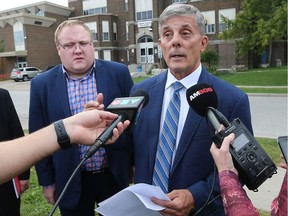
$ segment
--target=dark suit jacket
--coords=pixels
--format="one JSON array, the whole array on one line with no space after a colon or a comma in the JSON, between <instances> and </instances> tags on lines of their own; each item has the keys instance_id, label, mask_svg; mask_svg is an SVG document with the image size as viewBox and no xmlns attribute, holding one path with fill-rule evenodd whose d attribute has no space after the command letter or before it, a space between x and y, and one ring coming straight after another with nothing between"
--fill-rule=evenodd
<instances>
[{"instance_id":1,"label":"dark suit jacket","mask_svg":"<svg viewBox=\"0 0 288 216\"><path fill-rule=\"evenodd\" d=\"M18 116L12 100L8 91L8 90L0 88L0 141L12 140L16 138L18 138L24 136L23 130ZM0 193L3 197L4 199L4 194L1 191L6 191L5 187L13 187L13 186L10 181L8 183L0 185ZM28 170L19 176L19 180L28 180L30 175L30 170ZM12 197L16 197L14 192L14 194L5 194L5 199Z\"/></svg>"},{"instance_id":2,"label":"dark suit jacket","mask_svg":"<svg viewBox=\"0 0 288 216\"><path fill-rule=\"evenodd\" d=\"M58 65L50 70L38 76L31 81L30 109L29 112L29 130L32 132L48 125L60 119L65 118L71 115L66 84L65 77L61 69L62 65ZM61 150L36 165L37 172L40 185L47 186L56 183L56 193L58 197L67 181L76 167L80 162L78 145L76 145L71 148L65 150ZM133 85L132 79L128 69L125 65L119 63L101 60L96 60L96 77L97 93L104 93L104 104L106 108L116 97L127 97ZM121 188L127 187L129 183L129 168L131 149L125 142L125 136L121 136L118 142L112 145L106 147L109 165L114 176ZM74 177L60 203L63 208L73 208L79 199L81 188L81 180L79 171ZM47 137L42 138L47 140Z\"/></svg>"},{"instance_id":3,"label":"dark suit jacket","mask_svg":"<svg viewBox=\"0 0 288 216\"><path fill-rule=\"evenodd\" d=\"M169 180L169 191L176 189L188 189L192 193L195 200L196 210L204 205L212 186L214 162L209 150L211 146L211 133L208 127L207 119L196 114L190 107L185 123L173 164L171 176ZM138 119L138 123L133 130L133 140L135 151L135 183L141 182L151 184L152 180L159 134L160 128L160 122L164 90L167 77L167 71L134 85L132 92L136 89L143 89L147 91L150 97L150 101L143 109ZM214 89L218 97L218 108L231 122L234 118L239 117L249 130L252 131L249 103L247 95L237 88L232 85L217 78L209 73L203 67L198 83L207 83ZM224 215L221 197L206 208L210 212L204 212L200 215ZM216 193L212 195L212 199L216 195L220 194L218 181L213 189Z\"/></svg>"}]
</instances>

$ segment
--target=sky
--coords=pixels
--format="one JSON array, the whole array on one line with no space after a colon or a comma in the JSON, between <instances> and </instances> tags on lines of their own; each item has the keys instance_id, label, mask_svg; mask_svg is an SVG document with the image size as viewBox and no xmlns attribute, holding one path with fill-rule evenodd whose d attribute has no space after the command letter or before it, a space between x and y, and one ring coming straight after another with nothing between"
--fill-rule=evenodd
<instances>
[{"instance_id":1,"label":"sky","mask_svg":"<svg viewBox=\"0 0 288 216\"><path fill-rule=\"evenodd\" d=\"M13 8L22 6L35 3L45 1L43 0L10 0L6 2L8 3L2 3L0 7L0 11L6 10L9 9L13 9ZM64 6L68 6L68 0L48 0L48 2L49 2Z\"/></svg>"}]
</instances>

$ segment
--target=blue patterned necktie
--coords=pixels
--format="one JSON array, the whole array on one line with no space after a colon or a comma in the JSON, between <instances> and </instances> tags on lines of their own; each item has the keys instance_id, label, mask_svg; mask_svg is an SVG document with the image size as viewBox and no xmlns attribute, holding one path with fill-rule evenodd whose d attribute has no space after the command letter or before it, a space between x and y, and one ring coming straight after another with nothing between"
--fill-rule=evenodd
<instances>
[{"instance_id":1,"label":"blue patterned necktie","mask_svg":"<svg viewBox=\"0 0 288 216\"><path fill-rule=\"evenodd\" d=\"M170 102L169 103L166 113L162 130L158 146L156 155L156 159L153 176L153 185L160 186L162 190L166 193L168 192L168 181L170 174L172 159L174 148L175 148L177 132L179 116L180 106L180 99L179 92L183 85L179 82L174 82L173 84L174 88L174 92Z\"/></svg>"}]
</instances>

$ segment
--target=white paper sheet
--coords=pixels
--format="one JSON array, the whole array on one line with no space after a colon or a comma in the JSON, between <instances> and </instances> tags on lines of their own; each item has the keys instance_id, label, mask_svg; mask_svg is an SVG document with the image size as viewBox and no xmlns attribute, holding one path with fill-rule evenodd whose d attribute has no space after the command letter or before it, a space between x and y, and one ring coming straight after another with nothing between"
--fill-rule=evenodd
<instances>
[{"instance_id":1,"label":"white paper sheet","mask_svg":"<svg viewBox=\"0 0 288 216\"><path fill-rule=\"evenodd\" d=\"M140 184L136 184L126 188L109 198L100 203L98 208L95 210L99 213L105 216L136 216L134 215L141 216L160 216L159 211L164 209L164 208L154 203L150 200L151 197L155 197L159 199L170 200L166 195L161 189L160 187L141 183Z\"/></svg>"}]
</instances>

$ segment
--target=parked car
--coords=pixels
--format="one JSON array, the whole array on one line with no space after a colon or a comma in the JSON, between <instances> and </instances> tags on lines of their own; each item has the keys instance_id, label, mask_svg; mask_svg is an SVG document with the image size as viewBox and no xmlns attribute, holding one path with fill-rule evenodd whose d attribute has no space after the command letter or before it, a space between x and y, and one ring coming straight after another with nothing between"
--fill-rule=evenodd
<instances>
[{"instance_id":1,"label":"parked car","mask_svg":"<svg viewBox=\"0 0 288 216\"><path fill-rule=\"evenodd\" d=\"M11 71L10 78L17 82L20 80L25 81L31 80L33 78L38 75L41 71L41 70L35 67L24 67L22 68L15 68Z\"/></svg>"},{"instance_id":2,"label":"parked car","mask_svg":"<svg viewBox=\"0 0 288 216\"><path fill-rule=\"evenodd\" d=\"M46 71L51 69L57 65L52 65L54 66L48 66L43 69L43 70L38 73L39 76L41 73L47 72Z\"/></svg>"}]
</instances>

